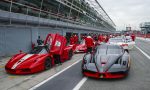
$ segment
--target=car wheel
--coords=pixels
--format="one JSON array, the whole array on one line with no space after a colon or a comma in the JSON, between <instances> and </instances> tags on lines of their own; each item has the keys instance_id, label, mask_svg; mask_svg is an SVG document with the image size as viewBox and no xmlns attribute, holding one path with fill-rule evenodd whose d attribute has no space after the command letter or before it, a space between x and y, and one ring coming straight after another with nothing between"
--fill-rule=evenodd
<instances>
[{"instance_id":1,"label":"car wheel","mask_svg":"<svg viewBox=\"0 0 150 90\"><path fill-rule=\"evenodd\" d=\"M71 49L68 54L69 56L69 61L71 59L73 55L73 51Z\"/></svg>"},{"instance_id":2,"label":"car wheel","mask_svg":"<svg viewBox=\"0 0 150 90\"><path fill-rule=\"evenodd\" d=\"M130 69L130 65L127 66L129 72Z\"/></svg>"},{"instance_id":3,"label":"car wheel","mask_svg":"<svg viewBox=\"0 0 150 90\"><path fill-rule=\"evenodd\" d=\"M45 70L47 70L51 68L52 66L51 59L49 58L48 57L45 61Z\"/></svg>"}]
</instances>

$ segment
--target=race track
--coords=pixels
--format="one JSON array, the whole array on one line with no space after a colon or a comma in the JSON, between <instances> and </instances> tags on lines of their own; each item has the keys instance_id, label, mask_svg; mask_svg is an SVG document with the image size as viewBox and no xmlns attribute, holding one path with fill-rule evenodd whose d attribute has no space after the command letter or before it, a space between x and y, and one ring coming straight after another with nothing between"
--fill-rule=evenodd
<instances>
[{"instance_id":1,"label":"race track","mask_svg":"<svg viewBox=\"0 0 150 90\"><path fill-rule=\"evenodd\" d=\"M126 78L120 79L98 79L88 78L86 82L81 86L80 90L149 90L150 88L150 59L149 59L143 54L135 47L130 51L130 53L132 62L131 63L131 68L129 74ZM81 62L77 64L53 79L47 82L43 85L37 88L36 90L50 90L48 89L55 90L70 90L74 88L76 86L72 86L78 81L82 79L81 76L81 69L80 71ZM136 42L138 47L143 50L143 51L149 55L150 55L150 43L145 41L137 40ZM72 74L73 73L75 74Z\"/></svg>"},{"instance_id":2,"label":"race track","mask_svg":"<svg viewBox=\"0 0 150 90\"><path fill-rule=\"evenodd\" d=\"M144 55L136 48L134 48L134 49L130 51L131 58L132 62L131 63L131 67L128 77L127 77L123 79L118 79L116 80L117 79L109 80L98 80L90 78L88 78L88 79L80 89L81 90L150 90L150 59L149 59ZM140 48L150 56L150 43L144 41L138 40L136 42L138 47Z\"/></svg>"},{"instance_id":3,"label":"race track","mask_svg":"<svg viewBox=\"0 0 150 90\"><path fill-rule=\"evenodd\" d=\"M24 90L28 89L45 90L70 90L80 88L80 90L150 90L150 59L145 55L138 49L139 48L148 55L149 57L150 55L150 42L145 41L141 40L136 40L136 46L139 47L137 48L135 47L130 51L131 59L131 68L127 77L122 79L96 79L84 77L81 74L81 61L75 62L80 59L81 60L83 56L84 55L75 55L72 60L73 62L71 63L70 61L63 63L69 66L69 64L66 63L70 63L70 64L76 63L67 69L60 73L56 75L59 71L50 76L48 76L48 72L52 72L53 69L49 71L47 71L37 74L26 76L14 76L14 81L19 81L17 80L25 79L25 77L29 77L29 81L25 81L23 82L26 82L22 84L17 86L17 84L14 85L12 89L11 87L10 89L9 84L8 85L9 88L2 88L1 84L2 85L7 84L9 79L8 78L6 79L6 77L10 77L10 75L5 73L4 71L1 71L0 74L5 77L1 78L0 79L0 90L15 90L19 89ZM34 81L36 80L39 81L31 85L29 85L29 82ZM42 80L38 80L39 77L39 79L44 76L46 77L46 78ZM47 78L52 78L48 80L47 79ZM82 80L86 81L84 82L82 82ZM62 70L61 68L60 72ZM7 80L8 81L3 81L6 80Z\"/></svg>"}]
</instances>

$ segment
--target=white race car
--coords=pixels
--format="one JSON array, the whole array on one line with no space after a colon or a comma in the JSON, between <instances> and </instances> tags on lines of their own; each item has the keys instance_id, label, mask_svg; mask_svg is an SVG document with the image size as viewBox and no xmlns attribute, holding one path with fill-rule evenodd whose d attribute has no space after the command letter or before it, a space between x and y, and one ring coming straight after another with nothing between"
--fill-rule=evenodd
<instances>
[{"instance_id":1,"label":"white race car","mask_svg":"<svg viewBox=\"0 0 150 90\"><path fill-rule=\"evenodd\" d=\"M135 40L134 42L130 36L126 36L125 39L125 41L128 45L128 49L130 49L134 48L135 42Z\"/></svg>"},{"instance_id":2,"label":"white race car","mask_svg":"<svg viewBox=\"0 0 150 90\"><path fill-rule=\"evenodd\" d=\"M116 38L110 38L108 42L108 44L118 45L123 47L125 49L132 49L134 47L135 43L136 42L132 41L131 37L129 38L130 37L121 38L123 37L118 37Z\"/></svg>"}]
</instances>

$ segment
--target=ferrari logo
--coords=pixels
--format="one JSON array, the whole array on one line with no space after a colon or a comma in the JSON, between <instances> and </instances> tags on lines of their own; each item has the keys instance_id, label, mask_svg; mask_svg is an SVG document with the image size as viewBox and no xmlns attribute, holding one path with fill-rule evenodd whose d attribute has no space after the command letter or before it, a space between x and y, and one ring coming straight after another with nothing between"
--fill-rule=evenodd
<instances>
[{"instance_id":1,"label":"ferrari logo","mask_svg":"<svg viewBox=\"0 0 150 90\"><path fill-rule=\"evenodd\" d=\"M57 41L56 40L55 46L61 47L59 46L61 46L61 42Z\"/></svg>"}]
</instances>

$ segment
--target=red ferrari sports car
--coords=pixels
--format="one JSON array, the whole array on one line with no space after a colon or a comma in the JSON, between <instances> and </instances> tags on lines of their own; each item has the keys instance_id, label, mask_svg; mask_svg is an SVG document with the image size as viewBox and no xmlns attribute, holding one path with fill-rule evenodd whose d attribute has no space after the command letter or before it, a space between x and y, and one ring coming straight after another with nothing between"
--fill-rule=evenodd
<instances>
[{"instance_id":1,"label":"red ferrari sports car","mask_svg":"<svg viewBox=\"0 0 150 90\"><path fill-rule=\"evenodd\" d=\"M49 69L58 62L58 58L63 62L67 60L71 59L72 55L73 55L72 46L66 46L67 40L66 42L66 38L58 34L48 34L44 43L45 44L36 47L29 53L24 53L22 52L13 56L8 62L5 67L6 72L13 74L30 74L38 72Z\"/></svg>"},{"instance_id":2,"label":"red ferrari sports car","mask_svg":"<svg viewBox=\"0 0 150 90\"><path fill-rule=\"evenodd\" d=\"M85 42L85 40L83 40L79 43L81 44L76 45L75 52L76 53L85 53L87 49Z\"/></svg>"}]
</instances>

